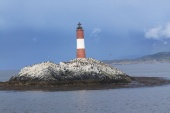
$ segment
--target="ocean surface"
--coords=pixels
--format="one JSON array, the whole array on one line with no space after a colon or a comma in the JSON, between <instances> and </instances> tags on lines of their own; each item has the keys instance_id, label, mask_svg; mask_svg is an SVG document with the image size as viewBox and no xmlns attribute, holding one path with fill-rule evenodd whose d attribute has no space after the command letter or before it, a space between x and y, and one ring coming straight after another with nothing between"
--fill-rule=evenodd
<instances>
[{"instance_id":1,"label":"ocean surface","mask_svg":"<svg viewBox=\"0 0 170 113\"><path fill-rule=\"evenodd\" d=\"M166 85L164 86L153 87L135 88L109 89L105 90L89 90L67 91L46 92L40 91L0 91L0 113L170 113L170 85ZM119 65L114 65L119 69L125 72L129 75L134 76L147 76L152 77L150 76L163 77L170 78L170 63L158 63L154 64L141 64ZM0 71L0 81L7 81L11 76L19 72L16 70L10 71L9 69L5 71Z\"/></svg>"}]
</instances>

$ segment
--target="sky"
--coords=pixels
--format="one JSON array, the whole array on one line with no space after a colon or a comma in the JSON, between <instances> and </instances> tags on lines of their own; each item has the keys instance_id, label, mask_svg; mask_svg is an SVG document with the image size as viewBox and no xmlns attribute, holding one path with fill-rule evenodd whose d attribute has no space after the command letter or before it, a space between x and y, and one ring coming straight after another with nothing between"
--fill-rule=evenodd
<instances>
[{"instance_id":1,"label":"sky","mask_svg":"<svg viewBox=\"0 0 170 113\"><path fill-rule=\"evenodd\" d=\"M86 57L94 58L100 60L122 59L127 58L134 58L159 52L170 52L170 0L80 0L9 0L0 0L0 70L13 69L19 69L26 66L47 61L51 61L57 63L70 60L76 58L76 29L78 22L81 22L84 30L85 38Z\"/></svg>"}]
</instances>

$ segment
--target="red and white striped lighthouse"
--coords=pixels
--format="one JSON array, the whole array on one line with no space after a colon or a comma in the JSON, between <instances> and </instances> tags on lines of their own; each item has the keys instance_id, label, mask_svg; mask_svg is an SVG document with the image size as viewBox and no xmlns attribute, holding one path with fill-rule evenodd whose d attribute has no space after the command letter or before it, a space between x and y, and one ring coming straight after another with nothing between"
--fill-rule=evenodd
<instances>
[{"instance_id":1,"label":"red and white striped lighthouse","mask_svg":"<svg viewBox=\"0 0 170 113\"><path fill-rule=\"evenodd\" d=\"M79 21L78 26L76 31L77 39L77 58L86 58L85 48L84 37L84 31L82 27L81 28L81 24Z\"/></svg>"}]
</instances>

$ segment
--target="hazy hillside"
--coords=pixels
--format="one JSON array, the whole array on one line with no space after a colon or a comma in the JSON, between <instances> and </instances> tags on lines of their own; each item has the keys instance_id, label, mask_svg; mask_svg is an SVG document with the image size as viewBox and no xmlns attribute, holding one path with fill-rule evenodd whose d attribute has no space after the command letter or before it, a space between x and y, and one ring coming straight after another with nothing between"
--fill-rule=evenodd
<instances>
[{"instance_id":1,"label":"hazy hillside","mask_svg":"<svg viewBox=\"0 0 170 113\"><path fill-rule=\"evenodd\" d=\"M115 60L104 60L104 62L111 64L124 64L139 63L149 63L164 62L170 62L170 52L162 52L154 54L141 57L133 59L129 59Z\"/></svg>"}]
</instances>

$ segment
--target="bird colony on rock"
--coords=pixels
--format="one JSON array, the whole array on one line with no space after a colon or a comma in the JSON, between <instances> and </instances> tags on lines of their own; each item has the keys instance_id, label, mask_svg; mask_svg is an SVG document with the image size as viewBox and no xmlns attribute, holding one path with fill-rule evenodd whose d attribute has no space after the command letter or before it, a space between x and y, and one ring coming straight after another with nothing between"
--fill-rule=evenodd
<instances>
[{"instance_id":1,"label":"bird colony on rock","mask_svg":"<svg viewBox=\"0 0 170 113\"><path fill-rule=\"evenodd\" d=\"M131 82L129 76L124 73L116 68L97 60L90 58L76 58L78 59L74 59L68 62L60 62L60 64L56 64L48 61L49 62L44 62L39 64L31 65L33 66L28 66L22 69L21 70L18 74L18 75L11 77L10 81L51 81L55 82L62 81L73 81L77 80L81 81L88 80L109 81L113 82L118 81Z\"/></svg>"}]
</instances>

